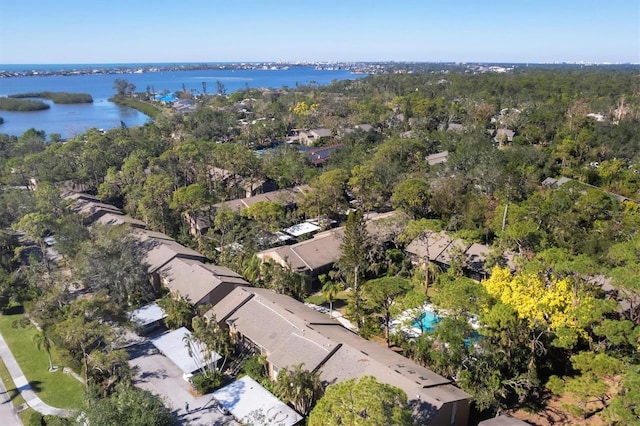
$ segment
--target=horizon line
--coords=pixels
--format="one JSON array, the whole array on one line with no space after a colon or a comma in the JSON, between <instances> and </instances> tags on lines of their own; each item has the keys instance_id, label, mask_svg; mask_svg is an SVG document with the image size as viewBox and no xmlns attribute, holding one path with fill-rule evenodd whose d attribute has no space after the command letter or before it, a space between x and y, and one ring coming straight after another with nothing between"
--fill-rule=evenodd
<instances>
[{"instance_id":1,"label":"horizon line","mask_svg":"<svg viewBox=\"0 0 640 426\"><path fill-rule=\"evenodd\" d=\"M407 60L298 60L269 60L267 61L151 61L129 62L73 62L61 63L27 62L22 63L14 62L0 63L0 66L9 65L13 66L22 65L136 65L147 64L151 65L156 64L187 64L191 65L206 64L229 64L233 65L250 64L457 64L461 65L468 64L489 64L512 65L556 65L560 64L583 65L640 65L640 62L615 62L605 61L601 62L583 61L550 61L546 62L530 61L433 61Z\"/></svg>"}]
</instances>

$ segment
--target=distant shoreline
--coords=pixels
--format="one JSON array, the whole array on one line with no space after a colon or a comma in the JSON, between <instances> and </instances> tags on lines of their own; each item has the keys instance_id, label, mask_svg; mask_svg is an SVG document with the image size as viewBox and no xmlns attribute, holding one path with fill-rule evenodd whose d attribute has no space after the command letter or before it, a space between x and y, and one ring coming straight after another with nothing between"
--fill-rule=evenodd
<instances>
[{"instance_id":1,"label":"distant shoreline","mask_svg":"<svg viewBox=\"0 0 640 426\"><path fill-rule=\"evenodd\" d=\"M392 72L416 72L426 69L433 70L442 67L447 69L456 68L475 70L490 70L495 68L516 69L561 67L559 68L584 67L627 68L637 69L638 64L628 63L514 63L480 62L396 62L392 61L364 62L245 62L229 63L225 62L209 63L141 63L65 64L0 64L0 79L9 78L59 76L104 75L117 75L206 70L259 70L270 71L287 70L291 68L313 68L320 71L333 71L342 70L357 74L371 75Z\"/></svg>"},{"instance_id":2,"label":"distant shoreline","mask_svg":"<svg viewBox=\"0 0 640 426\"><path fill-rule=\"evenodd\" d=\"M0 78L24 77L95 75L104 74L109 75L136 74L172 71L225 70L263 70L267 71L278 70L285 70L295 67L313 67L317 70L346 70L355 73L370 73L381 64L349 63L204 63L202 64L105 64L36 65L25 64L21 65L0 65ZM18 67L26 67L21 69Z\"/></svg>"}]
</instances>

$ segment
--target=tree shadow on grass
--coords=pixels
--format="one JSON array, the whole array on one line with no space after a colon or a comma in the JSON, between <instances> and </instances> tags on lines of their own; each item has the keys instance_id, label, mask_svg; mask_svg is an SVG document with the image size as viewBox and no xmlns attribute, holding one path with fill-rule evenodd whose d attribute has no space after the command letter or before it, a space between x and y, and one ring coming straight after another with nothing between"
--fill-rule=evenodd
<instances>
[{"instance_id":1,"label":"tree shadow on grass","mask_svg":"<svg viewBox=\"0 0 640 426\"><path fill-rule=\"evenodd\" d=\"M7 315L7 316L24 314L24 307L21 305L17 306L14 306L8 307L4 309L1 311L3 315Z\"/></svg>"},{"instance_id":2,"label":"tree shadow on grass","mask_svg":"<svg viewBox=\"0 0 640 426\"><path fill-rule=\"evenodd\" d=\"M0 392L0 401L5 399L6 394L6 402L15 400L21 393L23 391L30 390L36 393L40 392L42 389L40 381L32 381L27 384L18 388L15 387L11 389L8 389L4 392Z\"/></svg>"},{"instance_id":3,"label":"tree shadow on grass","mask_svg":"<svg viewBox=\"0 0 640 426\"><path fill-rule=\"evenodd\" d=\"M9 389L3 392L0 392L0 401L4 401L1 403L12 401L20 395L20 393L18 389L14 388L13 389Z\"/></svg>"},{"instance_id":4,"label":"tree shadow on grass","mask_svg":"<svg viewBox=\"0 0 640 426\"><path fill-rule=\"evenodd\" d=\"M38 393L42 391L42 382L38 381L30 381L29 384L30 387L33 392Z\"/></svg>"}]
</instances>

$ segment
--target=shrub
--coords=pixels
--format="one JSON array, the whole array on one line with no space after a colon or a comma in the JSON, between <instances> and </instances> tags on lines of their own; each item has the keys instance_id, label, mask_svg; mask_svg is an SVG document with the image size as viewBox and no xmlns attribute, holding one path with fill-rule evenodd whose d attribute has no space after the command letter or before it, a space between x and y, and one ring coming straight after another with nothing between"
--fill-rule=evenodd
<instances>
[{"instance_id":1,"label":"shrub","mask_svg":"<svg viewBox=\"0 0 640 426\"><path fill-rule=\"evenodd\" d=\"M201 374L198 374L193 377L191 381L193 386L199 394L207 394L215 390L221 386L223 382L223 378L221 373L217 371L214 372L208 371Z\"/></svg>"},{"instance_id":2,"label":"shrub","mask_svg":"<svg viewBox=\"0 0 640 426\"><path fill-rule=\"evenodd\" d=\"M44 423L44 418L42 414L38 412L33 412L29 418L29 426L39 426L46 425L45 421Z\"/></svg>"},{"instance_id":3,"label":"shrub","mask_svg":"<svg viewBox=\"0 0 640 426\"><path fill-rule=\"evenodd\" d=\"M254 355L243 362L242 369L243 373L249 376L259 382L263 379L267 378L267 374L264 357L260 355Z\"/></svg>"}]
</instances>

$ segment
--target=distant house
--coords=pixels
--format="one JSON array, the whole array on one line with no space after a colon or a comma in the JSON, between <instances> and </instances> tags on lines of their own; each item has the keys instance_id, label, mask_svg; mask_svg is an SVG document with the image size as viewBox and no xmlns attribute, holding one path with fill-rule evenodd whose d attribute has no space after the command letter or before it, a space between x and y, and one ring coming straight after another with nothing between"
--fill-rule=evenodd
<instances>
[{"instance_id":1,"label":"distant house","mask_svg":"<svg viewBox=\"0 0 640 426\"><path fill-rule=\"evenodd\" d=\"M327 161L328 161L332 153L339 149L343 147L343 144L336 144L332 145L318 148L312 148L301 146L300 145L299 150L306 154L307 159L312 165L317 166L323 165Z\"/></svg>"},{"instance_id":2,"label":"distant house","mask_svg":"<svg viewBox=\"0 0 640 426\"><path fill-rule=\"evenodd\" d=\"M290 268L292 271L308 275L312 285L317 281L318 276L328 272L340 255L340 247L342 243L343 227L316 234L313 238L292 245L282 246L261 251L255 255L264 262L273 261L283 267Z\"/></svg>"},{"instance_id":3,"label":"distant house","mask_svg":"<svg viewBox=\"0 0 640 426\"><path fill-rule=\"evenodd\" d=\"M260 193L273 191L277 189L277 186L274 181L266 179L260 179L238 175L228 170L216 167L211 167L209 170L209 176L212 181L223 183L226 187L230 188L234 187L238 189L237 194L235 194L238 198L249 197L256 195Z\"/></svg>"},{"instance_id":4,"label":"distant house","mask_svg":"<svg viewBox=\"0 0 640 426\"><path fill-rule=\"evenodd\" d=\"M79 201L83 201L102 202L98 197L85 193L71 191L66 193L62 194L62 198L70 201L72 204Z\"/></svg>"},{"instance_id":5,"label":"distant house","mask_svg":"<svg viewBox=\"0 0 640 426\"><path fill-rule=\"evenodd\" d=\"M73 212L83 216L83 223L86 225L90 225L104 215L108 214L122 216L124 212L112 205L103 203L98 197L86 193L71 191L62 194L62 198L68 202L69 202L69 209Z\"/></svg>"},{"instance_id":6,"label":"distant house","mask_svg":"<svg viewBox=\"0 0 640 426\"><path fill-rule=\"evenodd\" d=\"M272 261L295 272L306 274L309 278L312 287L317 284L319 276L330 271L334 263L341 255L341 245L343 241L344 227L341 227L315 234L313 238L291 245L276 247L259 252L255 255L264 262ZM367 229L370 235L377 236L384 241L387 237L379 226L377 221L394 216L394 212L372 216L367 222Z\"/></svg>"},{"instance_id":7,"label":"distant house","mask_svg":"<svg viewBox=\"0 0 640 426\"><path fill-rule=\"evenodd\" d=\"M467 276L478 281L487 277L488 273L486 266L487 257L491 254L491 249L487 245L476 243L474 243L466 249L464 253L465 257L464 262L464 266ZM504 260L508 265L509 263L508 259Z\"/></svg>"},{"instance_id":8,"label":"distant house","mask_svg":"<svg viewBox=\"0 0 640 426\"><path fill-rule=\"evenodd\" d=\"M298 141L302 144L309 146L315 144L323 139L327 139L332 137L332 132L330 129L322 128L316 128L318 129L303 130L299 131L298 136Z\"/></svg>"},{"instance_id":9,"label":"distant house","mask_svg":"<svg viewBox=\"0 0 640 426\"><path fill-rule=\"evenodd\" d=\"M494 141L502 145L503 144L508 142L509 143L513 142L513 139L516 133L512 130L504 128L499 128L501 129L497 129L494 135Z\"/></svg>"},{"instance_id":10,"label":"distant house","mask_svg":"<svg viewBox=\"0 0 640 426\"><path fill-rule=\"evenodd\" d=\"M247 198L255 196L259 194L270 192L277 190L277 185L273 180L265 179L261 179L245 178L240 182L239 187L244 190L244 198Z\"/></svg>"},{"instance_id":11,"label":"distant house","mask_svg":"<svg viewBox=\"0 0 640 426\"><path fill-rule=\"evenodd\" d=\"M639 203L636 201L621 195L610 192L605 191L601 188L566 177L563 176L557 179L549 177L543 180L542 185L544 187L555 189L557 189L566 184L572 185L579 190L583 192L589 189L594 189L602 192L607 194L613 198L620 202L628 202Z\"/></svg>"},{"instance_id":12,"label":"distant house","mask_svg":"<svg viewBox=\"0 0 640 426\"><path fill-rule=\"evenodd\" d=\"M255 195L254 196L242 199L236 199L218 203L213 205L214 211L223 208L227 208L235 212L239 213L242 209L247 208L260 201L270 201L279 203L286 207L296 204L300 197L309 191L310 187L307 185L297 186L297 187L278 190Z\"/></svg>"},{"instance_id":13,"label":"distant house","mask_svg":"<svg viewBox=\"0 0 640 426\"><path fill-rule=\"evenodd\" d=\"M448 151L445 151L433 154L432 154L426 157L428 164L431 166L438 164L441 164L446 162L448 158Z\"/></svg>"},{"instance_id":14,"label":"distant house","mask_svg":"<svg viewBox=\"0 0 640 426\"><path fill-rule=\"evenodd\" d=\"M184 216L190 227L190 232L194 235L205 234L211 226L211 215L220 209L229 209L236 213L240 213L243 209L247 208L260 201L270 201L278 203L287 208L293 207L304 193L308 192L309 188L306 184L297 187L271 191L266 191L262 193L258 193L250 197L234 199L214 204L211 208L204 209L190 216ZM268 189L273 188L269 185L263 188Z\"/></svg>"},{"instance_id":15,"label":"distant house","mask_svg":"<svg viewBox=\"0 0 640 426\"><path fill-rule=\"evenodd\" d=\"M71 210L83 217L83 225L91 225L103 216L109 214L122 216L123 212L114 206L94 201L87 201L80 199L71 204Z\"/></svg>"},{"instance_id":16,"label":"distant house","mask_svg":"<svg viewBox=\"0 0 640 426\"><path fill-rule=\"evenodd\" d=\"M462 124L458 123L448 123L447 128L448 131L458 132L462 132L466 129L465 128Z\"/></svg>"},{"instance_id":17,"label":"distant house","mask_svg":"<svg viewBox=\"0 0 640 426\"><path fill-rule=\"evenodd\" d=\"M128 225L132 227L139 228L146 228L146 222L125 215L119 214L115 214L110 212L103 215L94 222L98 224L109 225L115 226L116 225Z\"/></svg>"},{"instance_id":18,"label":"distant house","mask_svg":"<svg viewBox=\"0 0 640 426\"><path fill-rule=\"evenodd\" d=\"M458 238L453 238L447 233L443 231L438 232L432 231L427 231L412 241L405 249L410 256L412 263L419 264L429 261L436 264L443 270L447 270L451 265L452 261L456 260L462 263L463 272L469 277L478 281L487 277L488 273L485 267L487 256L491 253L491 249L486 245L475 243L469 244Z\"/></svg>"},{"instance_id":19,"label":"distant house","mask_svg":"<svg viewBox=\"0 0 640 426\"><path fill-rule=\"evenodd\" d=\"M195 111L197 108L194 100L190 99L181 99L173 102L171 105L174 110L179 113L187 113Z\"/></svg>"}]
</instances>

